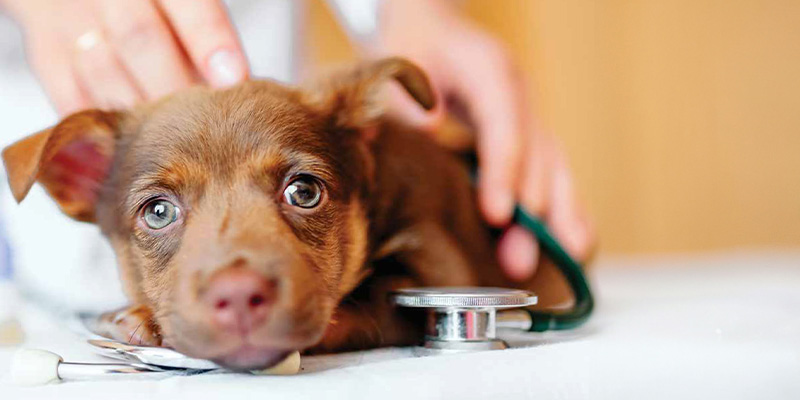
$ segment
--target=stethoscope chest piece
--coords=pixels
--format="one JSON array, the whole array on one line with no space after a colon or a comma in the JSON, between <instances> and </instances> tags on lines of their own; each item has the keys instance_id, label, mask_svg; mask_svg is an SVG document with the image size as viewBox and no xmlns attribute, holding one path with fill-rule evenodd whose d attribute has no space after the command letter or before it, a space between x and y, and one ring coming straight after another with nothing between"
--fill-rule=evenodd
<instances>
[{"instance_id":1,"label":"stethoscope chest piece","mask_svg":"<svg viewBox=\"0 0 800 400\"><path fill-rule=\"evenodd\" d=\"M473 351L503 349L508 347L505 342L496 337L498 310L529 306L537 303L537 297L533 293L521 290L484 287L424 287L396 290L392 296L392 301L397 306L427 309L427 320L424 345L425 349L451 351Z\"/></svg>"}]
</instances>

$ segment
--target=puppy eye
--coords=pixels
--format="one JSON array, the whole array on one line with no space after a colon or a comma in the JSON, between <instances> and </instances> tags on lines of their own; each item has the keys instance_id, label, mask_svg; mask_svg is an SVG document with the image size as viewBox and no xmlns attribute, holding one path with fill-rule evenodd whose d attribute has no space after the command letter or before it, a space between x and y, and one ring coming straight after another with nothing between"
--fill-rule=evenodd
<instances>
[{"instance_id":1,"label":"puppy eye","mask_svg":"<svg viewBox=\"0 0 800 400\"><path fill-rule=\"evenodd\" d=\"M146 205L144 210L143 217L145 224L150 228L156 230L164 228L177 220L180 210L172 203L166 200L161 199L157 199Z\"/></svg>"},{"instance_id":2,"label":"puppy eye","mask_svg":"<svg viewBox=\"0 0 800 400\"><path fill-rule=\"evenodd\" d=\"M318 205L321 199L322 193L322 189L316 180L307 176L302 176L289 183L283 193L285 201L290 205L307 209L312 208Z\"/></svg>"}]
</instances>

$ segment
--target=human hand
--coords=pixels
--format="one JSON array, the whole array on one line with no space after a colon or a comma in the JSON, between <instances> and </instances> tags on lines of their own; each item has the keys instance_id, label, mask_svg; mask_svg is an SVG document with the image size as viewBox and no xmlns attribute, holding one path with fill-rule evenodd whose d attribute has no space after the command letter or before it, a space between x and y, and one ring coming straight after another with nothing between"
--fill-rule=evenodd
<instances>
[{"instance_id":1,"label":"human hand","mask_svg":"<svg viewBox=\"0 0 800 400\"><path fill-rule=\"evenodd\" d=\"M439 92L438 97L447 106L464 109L477 129L476 145L480 162L478 191L480 205L486 220L494 226L508 227L515 202L519 202L528 211L542 218L571 255L580 261L588 258L595 244L594 231L577 200L572 178L563 153L553 137L542 131L531 114L524 83L507 52L497 40L460 18L448 0L387 0L384 4L380 45L380 52L406 56L422 66ZM507 228L499 242L498 253L499 260L510 279L524 280L533 275L540 260L539 250L533 236L522 227L514 225ZM441 122L443 113L431 117L423 115L413 107L401 106L403 116L415 123L430 128Z\"/></svg>"},{"instance_id":2,"label":"human hand","mask_svg":"<svg viewBox=\"0 0 800 400\"><path fill-rule=\"evenodd\" d=\"M126 108L144 100L155 99L179 89L203 82L215 87L224 87L245 79L248 74L247 61L223 3L218 0L0 0L0 5L7 9L24 31L29 62L60 115L91 107L108 108Z\"/></svg>"}]
</instances>

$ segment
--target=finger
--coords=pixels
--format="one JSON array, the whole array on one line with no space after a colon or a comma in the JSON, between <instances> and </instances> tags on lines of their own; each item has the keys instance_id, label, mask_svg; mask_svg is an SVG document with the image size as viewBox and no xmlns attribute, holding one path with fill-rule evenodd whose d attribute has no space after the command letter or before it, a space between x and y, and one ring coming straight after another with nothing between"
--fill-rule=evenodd
<instances>
[{"instance_id":1,"label":"finger","mask_svg":"<svg viewBox=\"0 0 800 400\"><path fill-rule=\"evenodd\" d=\"M590 218L581 210L579 213L579 228L583 236L583 241L576 244L574 250L569 250L576 260L584 264L590 261L595 254L597 249L597 240L596 231Z\"/></svg>"},{"instance_id":2,"label":"finger","mask_svg":"<svg viewBox=\"0 0 800 400\"><path fill-rule=\"evenodd\" d=\"M593 245L593 232L578 203L572 177L563 154L558 150L554 150L554 154L550 180L549 199L550 206L548 210L547 220L555 235L564 246L568 253L578 259L583 259L588 255Z\"/></svg>"},{"instance_id":3,"label":"finger","mask_svg":"<svg viewBox=\"0 0 800 400\"><path fill-rule=\"evenodd\" d=\"M149 1L137 0L116 0L114 1L98 1L110 40L118 56L144 96L149 99L154 99L194 84L194 74L165 21L153 4Z\"/></svg>"},{"instance_id":4,"label":"finger","mask_svg":"<svg viewBox=\"0 0 800 400\"><path fill-rule=\"evenodd\" d=\"M215 87L226 87L240 82L248 77L248 68L244 52L229 18L224 4L218 0L159 0L160 6L174 28L181 43L186 50L194 66L198 69L205 80Z\"/></svg>"},{"instance_id":5,"label":"finger","mask_svg":"<svg viewBox=\"0 0 800 400\"><path fill-rule=\"evenodd\" d=\"M113 53L112 50L99 31L89 31L78 38L76 45L74 66L76 74L82 86L92 99L96 106L107 109L113 109L128 108L133 106L142 99L135 86Z\"/></svg>"},{"instance_id":6,"label":"finger","mask_svg":"<svg viewBox=\"0 0 800 400\"><path fill-rule=\"evenodd\" d=\"M531 277L535 272L539 257L539 248L532 234L522 227L518 225L514 225L507 230L502 236L498 244L498 259L507 276L512 279L518 281L523 281Z\"/></svg>"},{"instance_id":7,"label":"finger","mask_svg":"<svg viewBox=\"0 0 800 400\"><path fill-rule=\"evenodd\" d=\"M520 102L519 86L515 80L510 64L504 54L495 50L485 51L480 61L469 65L452 61L455 66L454 82L457 90L466 100L470 114L478 127L477 150L480 160L480 180L478 185L481 207L488 222L494 225L503 225L509 220L515 200L513 188L516 182L520 158L522 108Z\"/></svg>"},{"instance_id":8,"label":"finger","mask_svg":"<svg viewBox=\"0 0 800 400\"><path fill-rule=\"evenodd\" d=\"M522 170L519 187L518 197L525 210L534 215L541 217L545 216L548 208L550 185L550 179L552 174L554 145L552 138L548 135L535 131L536 127L528 126L529 133L525 141L525 148L523 152Z\"/></svg>"},{"instance_id":9,"label":"finger","mask_svg":"<svg viewBox=\"0 0 800 400\"><path fill-rule=\"evenodd\" d=\"M83 93L79 85L74 72L71 66L70 53L61 43L51 43L47 41L41 41L31 38L31 43L35 44L29 53L29 60L45 91L49 96L55 108L60 116L65 116L72 113L90 107L91 101L89 97Z\"/></svg>"}]
</instances>

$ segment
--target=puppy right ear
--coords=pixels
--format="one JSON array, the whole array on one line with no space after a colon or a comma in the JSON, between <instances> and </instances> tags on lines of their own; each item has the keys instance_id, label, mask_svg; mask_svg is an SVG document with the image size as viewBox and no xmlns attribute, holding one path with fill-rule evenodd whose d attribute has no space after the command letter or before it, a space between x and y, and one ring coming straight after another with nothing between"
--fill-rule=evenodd
<instances>
[{"instance_id":1,"label":"puppy right ear","mask_svg":"<svg viewBox=\"0 0 800 400\"><path fill-rule=\"evenodd\" d=\"M40 182L51 197L56 201L63 212L78 221L94 222L95 206L101 184L105 179L111 164L121 113L96 110L88 110L71 115L55 126L23 139L4 149L2 155L12 193L17 202L22 202L36 180Z\"/></svg>"},{"instance_id":2,"label":"puppy right ear","mask_svg":"<svg viewBox=\"0 0 800 400\"><path fill-rule=\"evenodd\" d=\"M430 111L435 107L436 99L433 89L425 73L418 66L403 58L393 57L360 64L356 67L333 74L322 81L313 82L312 89L305 92L304 99L306 103L323 113L331 115L335 124L345 128L362 128L370 125L384 112L377 95L381 86L391 80L396 81L424 109Z\"/></svg>"}]
</instances>

